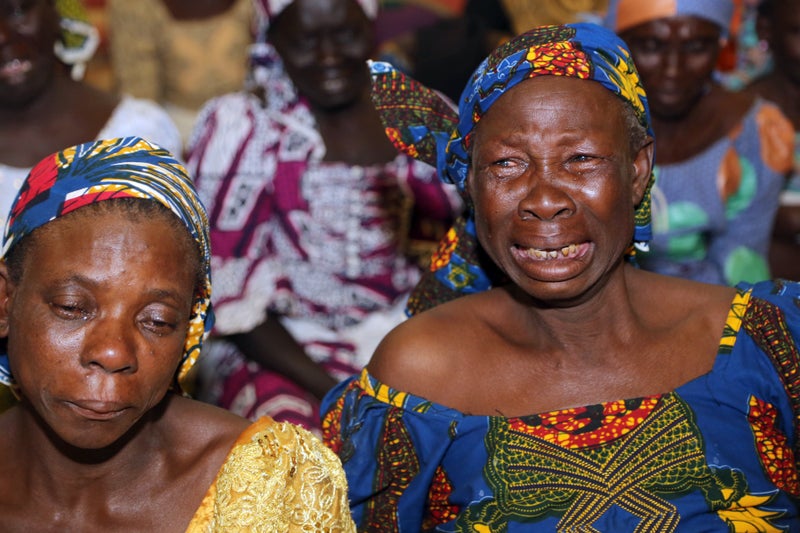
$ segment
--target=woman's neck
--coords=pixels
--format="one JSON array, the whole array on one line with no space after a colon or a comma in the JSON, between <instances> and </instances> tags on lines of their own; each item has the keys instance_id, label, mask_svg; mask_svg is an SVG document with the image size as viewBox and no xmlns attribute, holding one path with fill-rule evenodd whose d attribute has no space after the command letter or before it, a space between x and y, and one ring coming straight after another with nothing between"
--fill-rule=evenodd
<instances>
[{"instance_id":1,"label":"woman's neck","mask_svg":"<svg viewBox=\"0 0 800 533\"><path fill-rule=\"evenodd\" d=\"M394 159L398 153L387 138L379 116L369 99L368 93L349 106L334 110L325 110L312 107L317 126L326 148L325 160L342 162L354 165L365 166L384 164Z\"/></svg>"}]
</instances>

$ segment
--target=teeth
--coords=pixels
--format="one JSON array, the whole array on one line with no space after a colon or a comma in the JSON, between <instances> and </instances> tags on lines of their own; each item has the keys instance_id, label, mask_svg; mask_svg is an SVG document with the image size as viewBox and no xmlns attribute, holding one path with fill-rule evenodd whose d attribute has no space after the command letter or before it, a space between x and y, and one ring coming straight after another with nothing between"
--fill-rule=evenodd
<instances>
[{"instance_id":1,"label":"teeth","mask_svg":"<svg viewBox=\"0 0 800 533\"><path fill-rule=\"evenodd\" d=\"M547 250L531 248L528 252L530 255L537 259L556 259L560 256L567 257L576 253L577 249L577 244L571 244L558 250Z\"/></svg>"},{"instance_id":2,"label":"teeth","mask_svg":"<svg viewBox=\"0 0 800 533\"><path fill-rule=\"evenodd\" d=\"M576 252L577 248L576 244L571 244L571 245L563 247L561 250L562 255L566 257L567 256Z\"/></svg>"}]
</instances>

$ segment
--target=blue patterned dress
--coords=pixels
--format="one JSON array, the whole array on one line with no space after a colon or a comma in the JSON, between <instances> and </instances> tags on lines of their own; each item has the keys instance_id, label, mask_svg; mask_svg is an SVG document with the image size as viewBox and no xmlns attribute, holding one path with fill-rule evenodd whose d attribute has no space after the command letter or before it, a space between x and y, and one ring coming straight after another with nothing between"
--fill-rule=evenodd
<instances>
[{"instance_id":1,"label":"blue patterned dress","mask_svg":"<svg viewBox=\"0 0 800 533\"><path fill-rule=\"evenodd\" d=\"M354 518L361 531L400 532L437 531L441 532L598 531L609 532L800 531L797 502L800 491L796 462L800 416L800 356L796 342L800 331L800 284L783 282L742 285L733 301L712 371L668 393L520 417L473 416L388 387L364 372L339 385L323 401L325 442L338 453L346 469Z\"/></svg>"}]
</instances>

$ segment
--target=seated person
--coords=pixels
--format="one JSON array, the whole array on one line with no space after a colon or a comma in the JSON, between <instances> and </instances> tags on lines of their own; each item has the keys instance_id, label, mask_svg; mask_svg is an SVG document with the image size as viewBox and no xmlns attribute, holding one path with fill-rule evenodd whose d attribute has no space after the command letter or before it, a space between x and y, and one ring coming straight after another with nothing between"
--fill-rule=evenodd
<instances>
[{"instance_id":1,"label":"seated person","mask_svg":"<svg viewBox=\"0 0 800 533\"><path fill-rule=\"evenodd\" d=\"M756 28L764 43L768 43L768 48L771 59L771 68L747 87L747 91L764 98L778 105L792 123L795 129L794 148L794 170L781 195L770 252L772 272L776 276L800 281L800 0L762 0L757 9Z\"/></svg>"},{"instance_id":2,"label":"seated person","mask_svg":"<svg viewBox=\"0 0 800 533\"><path fill-rule=\"evenodd\" d=\"M0 3L0 16L3 26L3 37L0 41L0 228L5 225L5 216L23 181L33 165L46 156L65 147L97 139L130 136L143 137L179 155L182 148L180 133L166 112L154 102L125 95L118 96L94 87L83 80L84 69L99 44L98 32L90 23L80 0L5 0Z\"/></svg>"},{"instance_id":3,"label":"seated person","mask_svg":"<svg viewBox=\"0 0 800 533\"><path fill-rule=\"evenodd\" d=\"M297 0L278 4L260 0L260 30L253 60L253 76L260 86L214 99L202 111L190 144L187 164L210 215L212 248L218 291L214 302L218 319L198 375L198 397L253 420L263 414L319 430L319 399L340 380L362 369L384 334L404 319L404 301L420 276L416 244L427 245L425 259L451 222L461 203L456 190L437 179L435 169L395 150L384 134L383 127L369 97L370 78L366 63L373 49L373 22L379 6L375 0Z\"/></svg>"},{"instance_id":4,"label":"seated person","mask_svg":"<svg viewBox=\"0 0 800 533\"><path fill-rule=\"evenodd\" d=\"M790 123L777 106L748 94L727 89L716 80L715 71L722 45L728 34L733 8L733 0L686 0L649 2L646 9L640 0L611 0L607 24L628 44L649 100L658 153L653 192L653 238L648 252L641 254L640 265L647 270L713 283L734 285L740 281L754 282L770 278L769 248L780 193L792 164L793 129Z\"/></svg>"},{"instance_id":5,"label":"seated person","mask_svg":"<svg viewBox=\"0 0 800 533\"><path fill-rule=\"evenodd\" d=\"M185 397L181 389L212 323L209 239L206 215L183 166L166 151L139 138L131 137L80 144L49 156L34 167L13 204L3 242L3 260L0 264L0 335L7 338L7 353L0 356L0 379L13 390L19 402L0 415L0 469L5 481L0 487L0 509L3 531L19 532L40 531L354 531L347 506L346 483L339 459L308 431L267 418L251 423L226 411Z\"/></svg>"},{"instance_id":6,"label":"seated person","mask_svg":"<svg viewBox=\"0 0 800 533\"><path fill-rule=\"evenodd\" d=\"M485 60L464 89L457 116L433 93L385 64L374 64L373 96L397 145L439 164L439 174L467 194L473 210L442 242L427 280L413 296L415 315L388 334L363 372L340 384L323 399L325 441L342 459L349 482L351 507L359 530L384 532L457 531L551 532L556 531L794 531L799 529L797 457L800 421L798 336L800 332L799 284L763 282L730 287L657 274L636 268L633 262L650 235L650 192L655 151L647 98L626 45L611 31L594 24L537 27L500 47Z\"/></svg>"},{"instance_id":7,"label":"seated person","mask_svg":"<svg viewBox=\"0 0 800 533\"><path fill-rule=\"evenodd\" d=\"M156 101L164 107L178 126L184 141L188 140L197 112L209 99L238 89L244 83L247 72L247 51L253 40L253 0L107 0L110 54L113 78L118 92Z\"/></svg>"}]
</instances>

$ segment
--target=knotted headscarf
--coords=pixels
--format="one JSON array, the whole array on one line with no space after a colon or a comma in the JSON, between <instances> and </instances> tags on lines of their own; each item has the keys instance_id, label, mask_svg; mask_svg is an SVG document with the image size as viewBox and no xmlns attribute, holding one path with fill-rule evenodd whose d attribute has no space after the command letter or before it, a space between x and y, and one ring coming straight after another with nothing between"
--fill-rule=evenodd
<instances>
[{"instance_id":1,"label":"knotted headscarf","mask_svg":"<svg viewBox=\"0 0 800 533\"><path fill-rule=\"evenodd\" d=\"M183 165L166 150L137 137L95 141L68 148L45 158L32 169L15 199L6 223L2 252L3 258L13 246L36 229L83 206L115 198L135 198L155 200L166 207L180 219L193 237L199 250L205 275L202 283L195 295L182 359L176 375L176 386L180 384L196 361L205 337L213 325L213 313L210 307L211 287L208 224L205 210ZM0 354L0 383L13 385L7 354Z\"/></svg>"},{"instance_id":2,"label":"knotted headscarf","mask_svg":"<svg viewBox=\"0 0 800 533\"><path fill-rule=\"evenodd\" d=\"M606 26L618 33L635 26L657 19L683 15L693 15L711 21L720 27L722 36L727 36L731 24L734 11L733 0L611 0L609 6L605 22Z\"/></svg>"},{"instance_id":3,"label":"knotted headscarf","mask_svg":"<svg viewBox=\"0 0 800 533\"><path fill-rule=\"evenodd\" d=\"M60 40L55 43L54 51L57 57L64 63L70 66L72 79L79 80L84 76L86 65L92 57L100 44L100 38L98 30L92 25L85 9L80 0L55 0L55 8L60 18L61 34Z\"/></svg>"},{"instance_id":4,"label":"knotted headscarf","mask_svg":"<svg viewBox=\"0 0 800 533\"><path fill-rule=\"evenodd\" d=\"M454 184L464 194L468 170L471 138L476 125L494 103L510 89L525 80L542 75L564 76L596 81L632 107L641 125L652 135L647 99L627 46L611 31L595 24L578 23L558 26L545 26L533 29L509 41L490 54L475 71L459 99L457 112L436 93L395 69L389 63L371 63L373 79L372 97L384 123L386 134L399 150L435 166L443 180ZM461 295L483 291L502 280L490 262L484 259L476 237L472 211L457 221L441 242L432 259L430 269L410 297L407 312L413 314ZM651 237L650 216L650 191L653 181L652 175L644 199L636 209L634 240L628 257L633 257L635 248L645 250Z\"/></svg>"}]
</instances>

